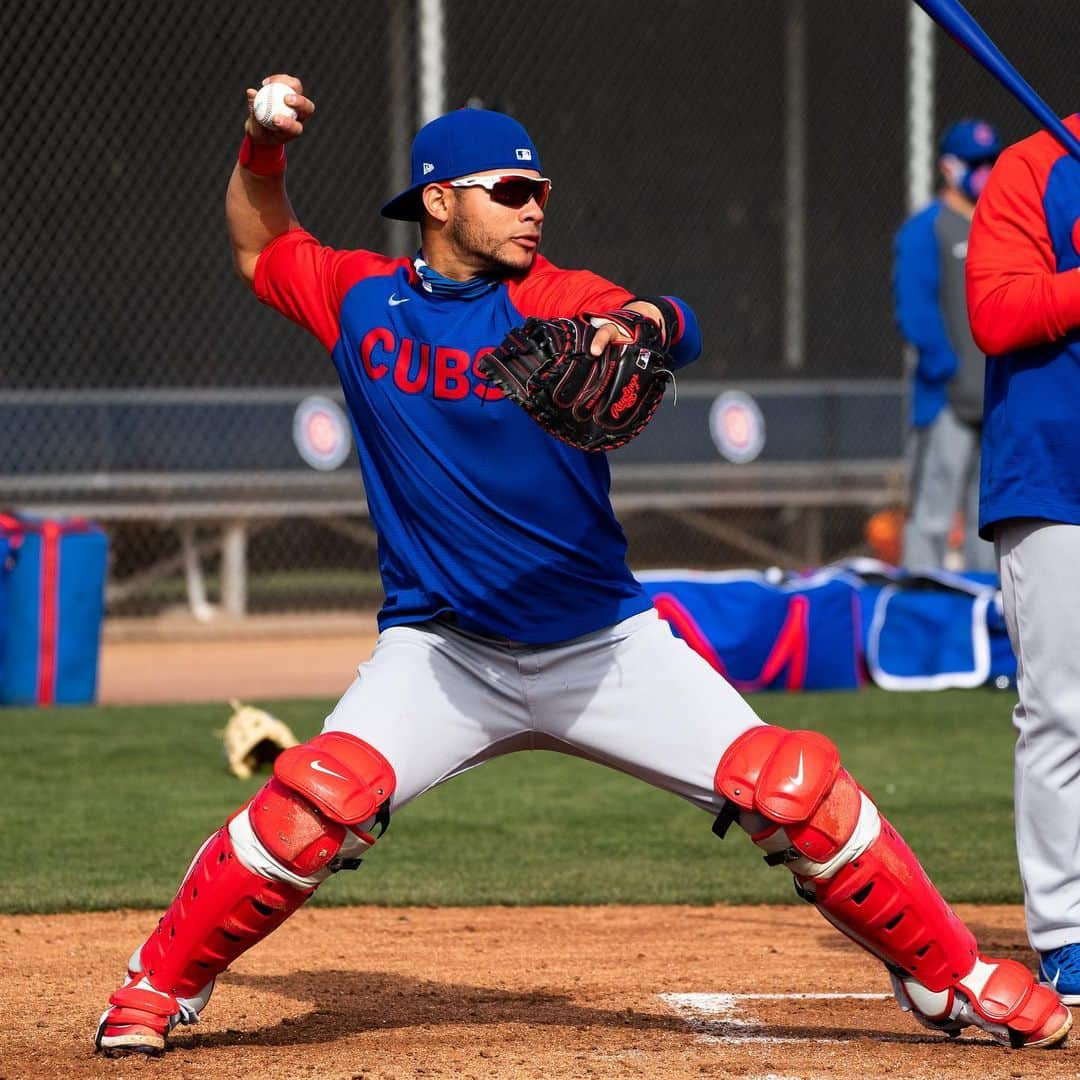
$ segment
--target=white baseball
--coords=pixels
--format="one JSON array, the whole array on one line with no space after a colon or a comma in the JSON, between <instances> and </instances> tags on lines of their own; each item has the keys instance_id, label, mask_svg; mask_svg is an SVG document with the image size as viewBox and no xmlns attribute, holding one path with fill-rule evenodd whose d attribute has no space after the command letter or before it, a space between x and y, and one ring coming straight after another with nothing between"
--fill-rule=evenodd
<instances>
[{"instance_id":1,"label":"white baseball","mask_svg":"<svg viewBox=\"0 0 1080 1080\"><path fill-rule=\"evenodd\" d=\"M286 95L295 93L292 87L287 84L278 82L272 82L261 87L254 100L253 111L255 118L263 127L274 129L273 116L282 115L294 120L297 115L295 109L285 103L284 99Z\"/></svg>"}]
</instances>

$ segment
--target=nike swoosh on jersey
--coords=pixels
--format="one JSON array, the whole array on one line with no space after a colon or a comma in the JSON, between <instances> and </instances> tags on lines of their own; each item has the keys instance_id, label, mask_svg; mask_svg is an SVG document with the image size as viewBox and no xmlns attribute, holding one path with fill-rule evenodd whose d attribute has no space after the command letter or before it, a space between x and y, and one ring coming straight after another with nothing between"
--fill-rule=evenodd
<instances>
[{"instance_id":1,"label":"nike swoosh on jersey","mask_svg":"<svg viewBox=\"0 0 1080 1080\"><path fill-rule=\"evenodd\" d=\"M313 760L310 765L313 770L319 772L344 780L347 780L347 778L323 766L319 760Z\"/></svg>"},{"instance_id":2,"label":"nike swoosh on jersey","mask_svg":"<svg viewBox=\"0 0 1080 1080\"><path fill-rule=\"evenodd\" d=\"M396 293L393 293L388 300L390 306L398 306L404 303L409 302L411 298L399 298Z\"/></svg>"}]
</instances>

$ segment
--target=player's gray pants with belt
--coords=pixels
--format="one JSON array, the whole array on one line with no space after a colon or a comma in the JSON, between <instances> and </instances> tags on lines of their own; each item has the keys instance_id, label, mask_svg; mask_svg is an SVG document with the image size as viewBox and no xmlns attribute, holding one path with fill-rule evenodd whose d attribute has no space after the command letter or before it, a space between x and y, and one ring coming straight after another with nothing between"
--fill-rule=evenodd
<instances>
[{"instance_id":1,"label":"player's gray pants with belt","mask_svg":"<svg viewBox=\"0 0 1080 1080\"><path fill-rule=\"evenodd\" d=\"M391 762L397 781L391 809L397 810L428 789L491 758L524 748L557 750L605 764L673 792L716 814L723 801L714 789L714 774L723 751L740 733L761 722L741 696L650 609L612 627L550 647L502 644L435 622L392 627L381 634L373 654L326 721L324 731L345 731L370 743Z\"/></svg>"},{"instance_id":2,"label":"player's gray pants with belt","mask_svg":"<svg viewBox=\"0 0 1080 1080\"><path fill-rule=\"evenodd\" d=\"M913 431L911 441L911 476L910 509L904 536L903 565L908 570L940 569L944 564L948 538L956 511L963 509L966 525L963 551L966 570L993 572L996 568L993 545L979 538L977 532L979 487L980 431L958 420L950 405L945 405L933 422Z\"/></svg>"},{"instance_id":3,"label":"player's gray pants with belt","mask_svg":"<svg viewBox=\"0 0 1080 1080\"><path fill-rule=\"evenodd\" d=\"M1080 940L1080 527L1021 518L997 526L995 539L1007 627L1018 662L1019 701L1012 714L1018 737L1015 753L1015 805L1017 848L1024 891L1029 939L1039 952Z\"/></svg>"}]
</instances>

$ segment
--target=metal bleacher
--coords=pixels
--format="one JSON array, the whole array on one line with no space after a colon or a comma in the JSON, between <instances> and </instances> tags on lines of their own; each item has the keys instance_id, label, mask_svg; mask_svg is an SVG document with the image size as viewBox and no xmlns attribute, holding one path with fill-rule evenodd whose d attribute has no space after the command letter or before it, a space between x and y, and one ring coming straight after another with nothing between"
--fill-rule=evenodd
<instances>
[{"instance_id":1,"label":"metal bleacher","mask_svg":"<svg viewBox=\"0 0 1080 1080\"><path fill-rule=\"evenodd\" d=\"M296 404L313 393L340 400L339 392L322 387L258 390L60 391L10 392L0 396L0 461L8 463L0 481L0 504L31 515L86 517L107 526L140 521L177 530L180 550L110 589L112 596L139 590L162 576L183 571L191 611L208 611L201 562L210 554L221 555L221 607L229 615L243 615L247 606L247 544L254 532L289 516L315 519L367 545L376 544L353 455L335 471L319 472L303 462L291 437ZM710 408L730 385L685 379L660 410L644 435L612 456L614 505L626 525L643 513L660 514L738 550L750 565L814 566L831 556L826 540L828 515L843 511L863 514L904 501L902 382L848 380L741 383L737 388L753 396L765 421L766 439L759 457L744 465L723 459L710 433ZM754 527L746 510L785 515L783 541Z\"/></svg>"}]
</instances>

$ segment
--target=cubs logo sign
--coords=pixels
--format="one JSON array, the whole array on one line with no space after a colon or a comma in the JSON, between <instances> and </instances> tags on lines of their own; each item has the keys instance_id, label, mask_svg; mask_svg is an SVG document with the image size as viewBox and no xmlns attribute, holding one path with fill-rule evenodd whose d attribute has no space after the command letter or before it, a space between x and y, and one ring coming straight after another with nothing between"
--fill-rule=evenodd
<instances>
[{"instance_id":1,"label":"cubs logo sign","mask_svg":"<svg viewBox=\"0 0 1080 1080\"><path fill-rule=\"evenodd\" d=\"M736 464L749 463L758 457L765 445L765 422L759 407L754 399L744 392L735 390L722 393L714 401L710 409L709 418L710 435L716 448L725 459Z\"/></svg>"},{"instance_id":2,"label":"cubs logo sign","mask_svg":"<svg viewBox=\"0 0 1080 1080\"><path fill-rule=\"evenodd\" d=\"M293 419L293 441L301 457L309 466L320 471L332 471L341 466L348 457L351 450L351 435L347 419L341 407L331 399L320 396L310 396L301 401L295 411Z\"/></svg>"}]
</instances>

